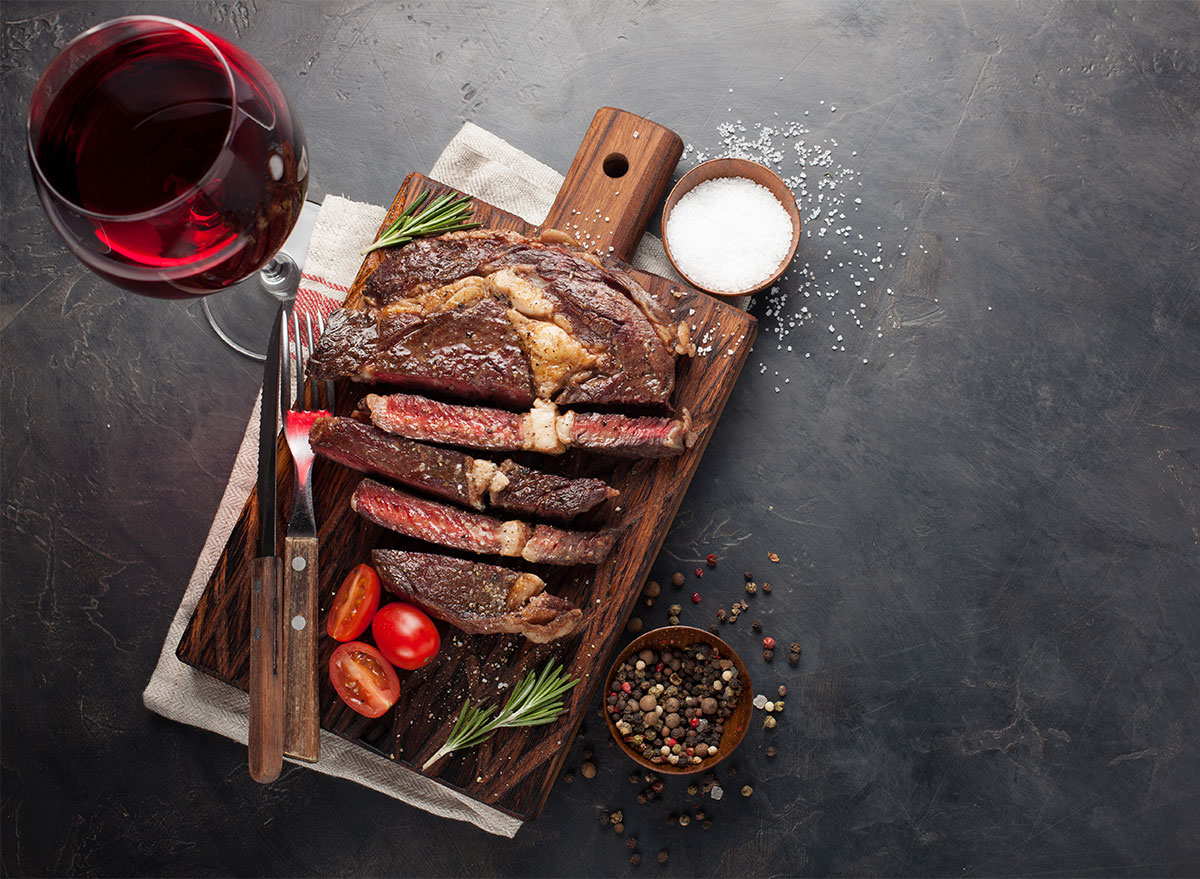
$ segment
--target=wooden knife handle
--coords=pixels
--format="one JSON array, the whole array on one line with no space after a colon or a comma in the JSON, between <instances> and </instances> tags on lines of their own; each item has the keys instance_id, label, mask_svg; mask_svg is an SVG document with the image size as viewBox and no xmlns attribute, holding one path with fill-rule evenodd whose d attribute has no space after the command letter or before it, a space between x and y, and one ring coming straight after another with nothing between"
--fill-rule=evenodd
<instances>
[{"instance_id":1,"label":"wooden knife handle","mask_svg":"<svg viewBox=\"0 0 1200 879\"><path fill-rule=\"evenodd\" d=\"M628 260L668 189L683 148L682 139L673 131L640 116L610 106L596 112L543 226L564 231L593 252Z\"/></svg>"},{"instance_id":2,"label":"wooden knife handle","mask_svg":"<svg viewBox=\"0 0 1200 879\"><path fill-rule=\"evenodd\" d=\"M251 562L251 627L250 658L248 764L251 777L262 784L272 782L280 775L282 765L284 728L284 688L282 644L282 634L279 628L282 594L279 559L275 557L259 557Z\"/></svg>"},{"instance_id":3,"label":"wooden knife handle","mask_svg":"<svg viewBox=\"0 0 1200 879\"><path fill-rule=\"evenodd\" d=\"M284 663L286 686L286 714L284 753L291 757L310 762L318 761L320 729L319 723L318 644L318 540L314 537L296 537L288 536L284 545Z\"/></svg>"}]
</instances>

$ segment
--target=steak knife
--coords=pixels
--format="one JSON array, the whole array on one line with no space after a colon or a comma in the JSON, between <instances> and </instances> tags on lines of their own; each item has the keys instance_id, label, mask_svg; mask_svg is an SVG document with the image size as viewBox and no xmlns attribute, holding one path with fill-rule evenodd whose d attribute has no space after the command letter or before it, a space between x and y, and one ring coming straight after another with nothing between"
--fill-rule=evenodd
<instances>
[{"instance_id":1,"label":"steak knife","mask_svg":"<svg viewBox=\"0 0 1200 879\"><path fill-rule=\"evenodd\" d=\"M276 503L277 457L279 435L280 363L280 340L284 311L282 305L273 326L266 358L260 415L258 490L259 554L251 563L250 644L249 771L254 780L263 783L273 782L279 775L282 767L284 727L284 678L281 619L283 585L281 561L277 554Z\"/></svg>"}]
</instances>

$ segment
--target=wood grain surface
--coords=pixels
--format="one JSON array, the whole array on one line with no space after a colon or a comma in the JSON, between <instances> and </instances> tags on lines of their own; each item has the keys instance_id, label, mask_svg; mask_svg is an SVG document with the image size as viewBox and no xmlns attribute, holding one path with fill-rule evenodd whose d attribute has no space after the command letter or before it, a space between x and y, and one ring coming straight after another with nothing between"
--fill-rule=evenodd
<instances>
[{"instance_id":1,"label":"wood grain surface","mask_svg":"<svg viewBox=\"0 0 1200 879\"><path fill-rule=\"evenodd\" d=\"M645 578L661 546L750 349L756 330L756 320L737 308L663 278L628 269L678 319L689 321L700 352L695 358L679 358L674 406L689 411L701 431L696 445L680 457L655 461L622 461L570 452L550 465L572 475L601 475L621 494L580 518L579 527L615 527L621 533L609 558L599 566L566 568L524 565L548 582L548 590L581 606L584 619L575 635L550 644L535 645L518 636L469 636L444 625L441 654L428 667L402 675L402 692L397 705L380 719L366 719L348 708L335 696L327 674L320 675L322 726L413 771L442 744L465 698L495 702L527 671L556 656L581 683L567 696L565 713L554 724L522 730L503 730L478 748L456 753L433 768L438 782L526 820L537 816L557 776L593 692L607 671L606 661L636 603ZM257 497L252 493L178 647L179 659L244 689L248 671L248 564L255 548L249 525L255 520ZM420 548L419 544L366 522L349 509L348 498L363 475L319 457L314 469L314 497L321 550L320 585L321 631L334 593L346 573L380 547ZM387 225L421 192L441 193L452 189L415 173L404 181L383 224ZM538 230L515 216L476 200L475 218L490 227L533 233ZM293 487L290 455L282 442L278 462L278 519L282 532ZM649 216L641 198L610 204L612 221L632 215L643 227ZM362 284L383 257L378 252L367 257L347 299L348 307L360 305ZM339 415L352 411L367 389L344 381L338 388ZM572 167L572 190L588 198L617 181L581 183ZM594 208L565 199L556 208L558 218ZM326 665L335 643L323 637L319 662ZM646 177L666 187L675 158L666 173ZM632 138L632 127L609 125L622 137ZM642 232L619 240L626 253ZM591 144L595 156L607 149L601 137ZM651 152L663 162L665 137ZM654 126L642 119L638 141ZM604 174L593 164L587 174Z\"/></svg>"}]
</instances>

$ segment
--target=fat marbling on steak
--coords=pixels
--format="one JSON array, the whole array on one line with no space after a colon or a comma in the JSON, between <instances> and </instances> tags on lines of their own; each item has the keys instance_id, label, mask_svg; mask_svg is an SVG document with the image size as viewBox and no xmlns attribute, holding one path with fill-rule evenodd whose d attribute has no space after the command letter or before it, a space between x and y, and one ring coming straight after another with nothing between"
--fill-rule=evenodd
<instances>
[{"instance_id":1,"label":"fat marbling on steak","mask_svg":"<svg viewBox=\"0 0 1200 879\"><path fill-rule=\"evenodd\" d=\"M563 404L611 404L667 407L674 384L675 354L695 354L686 323L676 322L632 276L583 250L499 230L475 230L418 240L393 253L367 278L362 292L367 310L340 315L327 330L308 366L313 379L348 377L367 382L386 381L406 390L429 391L523 407L538 399Z\"/></svg>"},{"instance_id":2,"label":"fat marbling on steak","mask_svg":"<svg viewBox=\"0 0 1200 879\"><path fill-rule=\"evenodd\" d=\"M474 458L460 451L431 446L385 432L372 425L351 418L331 417L317 419L310 431L310 443L316 453L359 471L381 475L404 485L477 510L484 510L485 502L494 509L566 521L617 495L617 491L599 479L567 477L535 470L507 459L500 463Z\"/></svg>"},{"instance_id":3,"label":"fat marbling on steak","mask_svg":"<svg viewBox=\"0 0 1200 879\"><path fill-rule=\"evenodd\" d=\"M391 488L370 478L364 478L351 495L350 506L363 517L387 529L428 542L470 552L523 558L527 561L555 565L598 564L609 554L617 536L611 531L591 532L571 531L544 524L532 524L517 520L505 520L448 506Z\"/></svg>"},{"instance_id":4,"label":"fat marbling on steak","mask_svg":"<svg viewBox=\"0 0 1200 879\"><path fill-rule=\"evenodd\" d=\"M544 592L546 583L535 575L497 566L432 554L391 550L374 550L371 561L389 591L424 608L429 614L450 623L468 634L521 634L534 643L544 643L568 635L576 629L582 617L582 611L566 600Z\"/></svg>"},{"instance_id":5,"label":"fat marbling on steak","mask_svg":"<svg viewBox=\"0 0 1200 879\"><path fill-rule=\"evenodd\" d=\"M387 432L413 439L495 451L533 451L548 454L561 454L570 446L625 457L654 458L676 456L693 445L697 437L686 408L678 419L652 416L633 416L604 413L559 412L554 404L539 399L528 412L520 413L481 406L443 403L411 394L370 395L363 402L374 424Z\"/></svg>"}]
</instances>

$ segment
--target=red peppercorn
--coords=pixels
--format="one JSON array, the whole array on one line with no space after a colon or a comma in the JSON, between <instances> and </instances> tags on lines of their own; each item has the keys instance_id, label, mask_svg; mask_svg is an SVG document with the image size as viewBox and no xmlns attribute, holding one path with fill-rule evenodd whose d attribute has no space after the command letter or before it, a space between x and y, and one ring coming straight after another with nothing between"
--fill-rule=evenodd
<instances>
[{"instance_id":1,"label":"red peppercorn","mask_svg":"<svg viewBox=\"0 0 1200 879\"><path fill-rule=\"evenodd\" d=\"M709 554L706 558L706 564L711 568L716 566L717 562L717 556L714 554Z\"/></svg>"},{"instance_id":2,"label":"red peppercorn","mask_svg":"<svg viewBox=\"0 0 1200 879\"><path fill-rule=\"evenodd\" d=\"M630 693L632 688L630 683L628 681L621 683L621 688L624 693Z\"/></svg>"},{"instance_id":3,"label":"red peppercorn","mask_svg":"<svg viewBox=\"0 0 1200 879\"><path fill-rule=\"evenodd\" d=\"M656 672L660 672L664 669L664 664L661 662L657 662L655 668Z\"/></svg>"},{"instance_id":4,"label":"red peppercorn","mask_svg":"<svg viewBox=\"0 0 1200 879\"><path fill-rule=\"evenodd\" d=\"M694 573L697 578L703 578L703 570L700 568L696 568Z\"/></svg>"},{"instance_id":5,"label":"red peppercorn","mask_svg":"<svg viewBox=\"0 0 1200 879\"><path fill-rule=\"evenodd\" d=\"M769 636L763 638L763 647L766 649L773 649L775 646L775 639Z\"/></svg>"},{"instance_id":6,"label":"red peppercorn","mask_svg":"<svg viewBox=\"0 0 1200 879\"><path fill-rule=\"evenodd\" d=\"M697 728L699 725L699 719L695 717L690 719L689 724L693 728Z\"/></svg>"},{"instance_id":7,"label":"red peppercorn","mask_svg":"<svg viewBox=\"0 0 1200 879\"><path fill-rule=\"evenodd\" d=\"M702 603L702 596L697 592L693 592L691 597L691 601L696 604Z\"/></svg>"},{"instance_id":8,"label":"red peppercorn","mask_svg":"<svg viewBox=\"0 0 1200 879\"><path fill-rule=\"evenodd\" d=\"M667 737L666 742L667 746L673 746L677 744L677 740L672 737Z\"/></svg>"}]
</instances>

